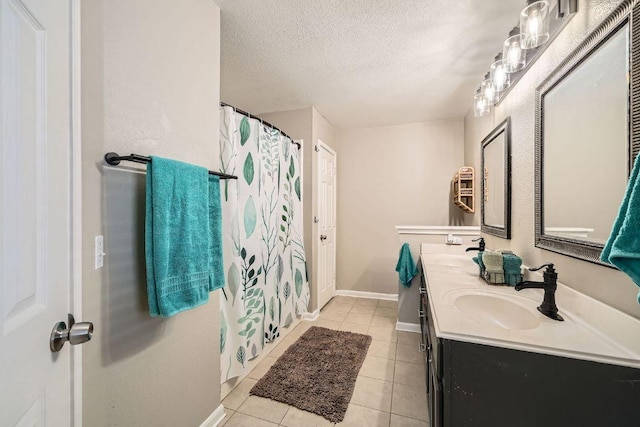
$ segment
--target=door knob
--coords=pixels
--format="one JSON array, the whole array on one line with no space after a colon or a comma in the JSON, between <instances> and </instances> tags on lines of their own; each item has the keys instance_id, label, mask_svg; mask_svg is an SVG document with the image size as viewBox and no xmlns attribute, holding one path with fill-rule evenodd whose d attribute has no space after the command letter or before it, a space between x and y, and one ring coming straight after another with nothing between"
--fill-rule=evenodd
<instances>
[{"instance_id":1,"label":"door knob","mask_svg":"<svg viewBox=\"0 0 640 427\"><path fill-rule=\"evenodd\" d=\"M63 347L65 342L69 341L71 345L81 344L90 340L93 334L93 323L89 322L82 322L76 323L72 314L68 314L69 329L65 323L66 322L58 322L53 329L50 338L50 348L52 352L59 352Z\"/></svg>"},{"instance_id":2,"label":"door knob","mask_svg":"<svg viewBox=\"0 0 640 427\"><path fill-rule=\"evenodd\" d=\"M327 239L327 236L325 235L320 235L320 240L323 241Z\"/></svg>"}]
</instances>

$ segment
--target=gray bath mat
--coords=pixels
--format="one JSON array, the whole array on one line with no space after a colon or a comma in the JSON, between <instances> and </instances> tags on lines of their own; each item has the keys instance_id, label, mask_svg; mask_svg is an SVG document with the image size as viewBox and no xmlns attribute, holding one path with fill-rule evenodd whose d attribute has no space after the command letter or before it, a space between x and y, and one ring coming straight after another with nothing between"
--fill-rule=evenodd
<instances>
[{"instance_id":1,"label":"gray bath mat","mask_svg":"<svg viewBox=\"0 0 640 427\"><path fill-rule=\"evenodd\" d=\"M372 338L366 335L317 327L312 327L293 343L251 390L250 394L276 400L319 415L332 422L339 422L343 420L354 389L356 378L364 360Z\"/></svg>"}]
</instances>

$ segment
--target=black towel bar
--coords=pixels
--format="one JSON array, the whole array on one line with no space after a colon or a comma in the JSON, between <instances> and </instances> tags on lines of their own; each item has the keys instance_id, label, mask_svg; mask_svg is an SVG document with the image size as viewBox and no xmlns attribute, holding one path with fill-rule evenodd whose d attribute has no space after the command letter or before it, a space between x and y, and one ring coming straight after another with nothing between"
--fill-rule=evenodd
<instances>
[{"instance_id":1,"label":"black towel bar","mask_svg":"<svg viewBox=\"0 0 640 427\"><path fill-rule=\"evenodd\" d=\"M119 165L121 161L129 161L139 163L150 163L152 159L149 157L136 154L131 154L128 156L119 156L117 153L111 152L105 154L104 158L107 164L114 166ZM218 176L222 179L237 179L237 176L213 171L209 171L209 174L213 175Z\"/></svg>"}]
</instances>

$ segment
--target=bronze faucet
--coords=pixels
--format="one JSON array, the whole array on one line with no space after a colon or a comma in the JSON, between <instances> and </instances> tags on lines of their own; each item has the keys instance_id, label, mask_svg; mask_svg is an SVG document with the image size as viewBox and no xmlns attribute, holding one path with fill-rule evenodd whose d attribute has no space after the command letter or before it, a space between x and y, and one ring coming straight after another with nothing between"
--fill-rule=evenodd
<instances>
[{"instance_id":1,"label":"bronze faucet","mask_svg":"<svg viewBox=\"0 0 640 427\"><path fill-rule=\"evenodd\" d=\"M555 302L555 293L557 289L557 274L552 263L548 263L536 268L529 268L530 271L537 271L545 267L547 267L543 274L544 280L543 282L528 281L522 281L515 285L515 290L519 291L523 289L537 288L544 289L544 296L542 304L536 309L549 318L559 321L565 320L558 313L558 309Z\"/></svg>"}]
</instances>

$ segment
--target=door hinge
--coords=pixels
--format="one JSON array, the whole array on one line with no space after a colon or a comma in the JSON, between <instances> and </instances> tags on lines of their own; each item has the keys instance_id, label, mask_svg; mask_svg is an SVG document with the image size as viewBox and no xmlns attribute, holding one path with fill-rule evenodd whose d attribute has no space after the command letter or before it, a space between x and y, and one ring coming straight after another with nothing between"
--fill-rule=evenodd
<instances>
[{"instance_id":1,"label":"door hinge","mask_svg":"<svg viewBox=\"0 0 640 427\"><path fill-rule=\"evenodd\" d=\"M318 152L320 151L319 147L316 145L315 144L314 149L317 153Z\"/></svg>"},{"instance_id":2,"label":"door hinge","mask_svg":"<svg viewBox=\"0 0 640 427\"><path fill-rule=\"evenodd\" d=\"M315 223L319 223L319 218L316 216L313 217L313 222Z\"/></svg>"}]
</instances>

